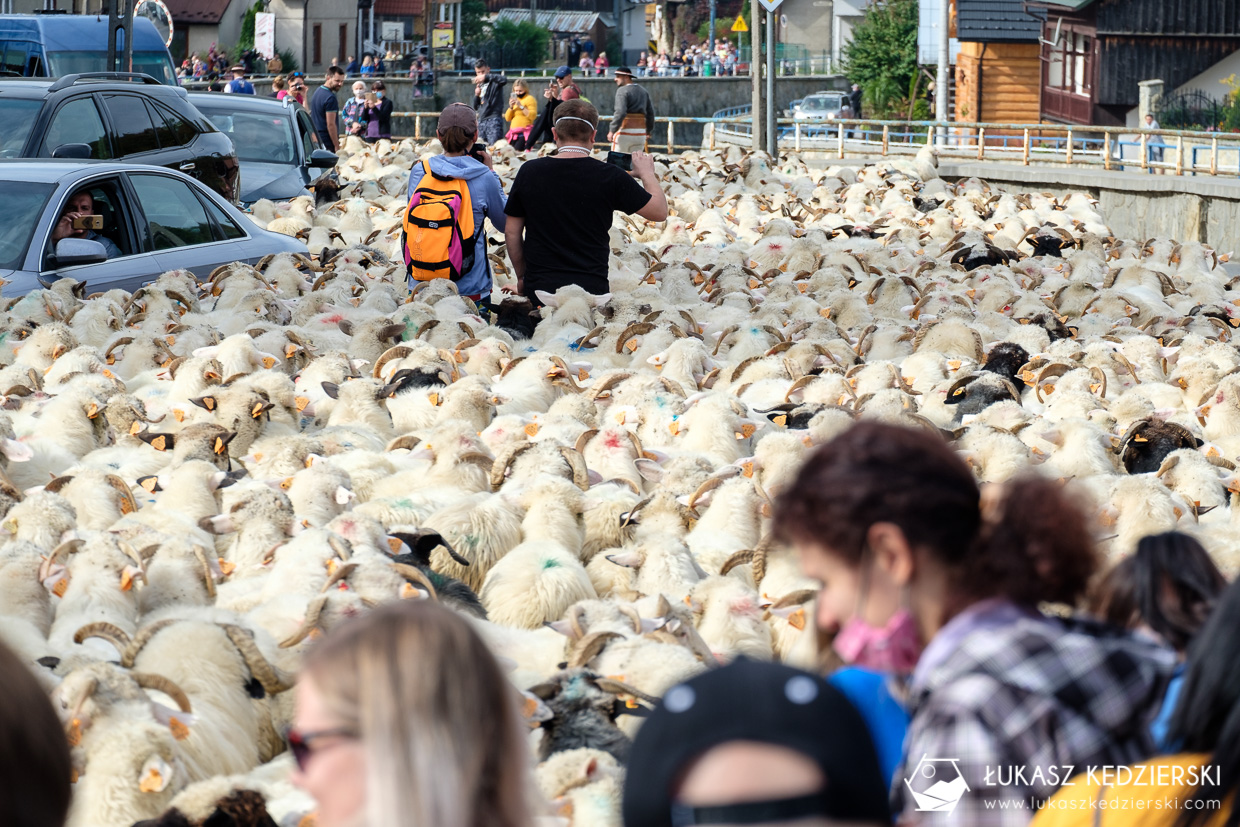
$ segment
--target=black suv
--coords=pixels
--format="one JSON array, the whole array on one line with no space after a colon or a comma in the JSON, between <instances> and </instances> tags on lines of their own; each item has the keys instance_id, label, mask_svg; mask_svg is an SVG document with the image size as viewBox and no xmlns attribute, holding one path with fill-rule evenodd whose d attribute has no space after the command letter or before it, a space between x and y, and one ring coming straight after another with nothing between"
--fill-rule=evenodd
<instances>
[{"instance_id":1,"label":"black suv","mask_svg":"<svg viewBox=\"0 0 1240 827\"><path fill-rule=\"evenodd\" d=\"M112 160L163 166L188 173L235 204L239 196L239 163L230 138L218 131L187 99L185 89L160 83L150 76L135 73L103 72L66 75L57 79L0 79L0 158L62 158Z\"/></svg>"}]
</instances>

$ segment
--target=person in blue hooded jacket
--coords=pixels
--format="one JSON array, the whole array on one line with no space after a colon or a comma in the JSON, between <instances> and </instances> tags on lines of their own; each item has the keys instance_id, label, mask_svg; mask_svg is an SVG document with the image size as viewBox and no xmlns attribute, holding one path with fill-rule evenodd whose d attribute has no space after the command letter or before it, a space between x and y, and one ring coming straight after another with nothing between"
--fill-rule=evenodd
<instances>
[{"instance_id":1,"label":"person in blue hooded jacket","mask_svg":"<svg viewBox=\"0 0 1240 827\"><path fill-rule=\"evenodd\" d=\"M432 174L465 180L468 184L476 234L473 267L457 281L458 293L477 302L487 300L492 290L492 277L486 253L486 242L483 219L488 218L495 229L503 233L506 223L506 200L498 175L493 171L491 156L484 149L475 155L469 154L479 134L476 111L465 103L454 103L445 108L439 117L437 135L445 153L431 158L429 163ZM413 193L423 176L422 164L417 164L412 169L407 192Z\"/></svg>"}]
</instances>

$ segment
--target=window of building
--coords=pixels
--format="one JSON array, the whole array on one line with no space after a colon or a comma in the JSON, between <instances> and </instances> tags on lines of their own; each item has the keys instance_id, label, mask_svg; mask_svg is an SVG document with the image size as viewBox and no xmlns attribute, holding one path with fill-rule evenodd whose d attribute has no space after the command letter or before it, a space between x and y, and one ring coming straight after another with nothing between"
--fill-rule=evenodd
<instances>
[{"instance_id":1,"label":"window of building","mask_svg":"<svg viewBox=\"0 0 1240 827\"><path fill-rule=\"evenodd\" d=\"M312 62L315 64L322 64L322 29L321 24L313 24L312 35Z\"/></svg>"},{"instance_id":2,"label":"window of building","mask_svg":"<svg viewBox=\"0 0 1240 827\"><path fill-rule=\"evenodd\" d=\"M1057 44L1044 46L1046 63L1046 86L1051 89L1087 97L1091 95L1092 85L1094 37L1064 26Z\"/></svg>"},{"instance_id":3,"label":"window of building","mask_svg":"<svg viewBox=\"0 0 1240 827\"><path fill-rule=\"evenodd\" d=\"M337 58L342 68L346 61L346 52L349 41L347 24L341 24L339 27L339 41Z\"/></svg>"}]
</instances>

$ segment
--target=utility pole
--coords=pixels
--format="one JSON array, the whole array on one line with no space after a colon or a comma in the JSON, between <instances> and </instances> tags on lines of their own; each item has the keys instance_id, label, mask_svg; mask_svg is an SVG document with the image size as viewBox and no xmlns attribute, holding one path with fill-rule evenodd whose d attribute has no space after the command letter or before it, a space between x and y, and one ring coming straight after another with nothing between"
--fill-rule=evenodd
<instances>
[{"instance_id":1,"label":"utility pole","mask_svg":"<svg viewBox=\"0 0 1240 827\"><path fill-rule=\"evenodd\" d=\"M948 74L950 55L949 29L950 25L950 5L949 0L939 0L940 4L938 26L939 24L938 38L939 50L936 80L935 109L935 120L945 122L949 119L948 110L949 87ZM939 127L937 143L941 145L946 144L946 127Z\"/></svg>"},{"instance_id":2,"label":"utility pole","mask_svg":"<svg viewBox=\"0 0 1240 827\"><path fill-rule=\"evenodd\" d=\"M708 55L713 55L715 51L716 31L717 24L716 11L716 0L710 0L709 7L709 39L708 37L709 50Z\"/></svg>"},{"instance_id":3,"label":"utility pole","mask_svg":"<svg viewBox=\"0 0 1240 827\"><path fill-rule=\"evenodd\" d=\"M776 22L774 10L768 10L766 38L767 50L766 63L767 81L766 102L766 125L767 133L766 148L768 153L774 158L778 158L777 115L774 89L775 85L776 64L775 33Z\"/></svg>"},{"instance_id":4,"label":"utility pole","mask_svg":"<svg viewBox=\"0 0 1240 827\"><path fill-rule=\"evenodd\" d=\"M752 84L751 131L751 149L757 151L761 149L763 141L762 125L762 98L760 68L760 38L761 12L758 4L755 0L751 0L751 53L750 68Z\"/></svg>"},{"instance_id":5,"label":"utility pole","mask_svg":"<svg viewBox=\"0 0 1240 827\"><path fill-rule=\"evenodd\" d=\"M108 39L108 65L112 71L132 72L132 37L136 0L113 0L108 7L109 22Z\"/></svg>"}]
</instances>

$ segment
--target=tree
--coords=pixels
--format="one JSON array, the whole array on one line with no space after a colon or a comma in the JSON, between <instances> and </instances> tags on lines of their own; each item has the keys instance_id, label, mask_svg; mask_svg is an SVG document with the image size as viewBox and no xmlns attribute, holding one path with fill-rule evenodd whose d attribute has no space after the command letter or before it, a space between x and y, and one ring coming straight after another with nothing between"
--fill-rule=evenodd
<instances>
[{"instance_id":1,"label":"tree","mask_svg":"<svg viewBox=\"0 0 1240 827\"><path fill-rule=\"evenodd\" d=\"M546 59L551 36L549 31L527 20L515 22L504 20L497 20L492 26L492 35L496 44L508 52L518 52L523 55L518 63L524 66L540 66Z\"/></svg>"},{"instance_id":2,"label":"tree","mask_svg":"<svg viewBox=\"0 0 1240 827\"><path fill-rule=\"evenodd\" d=\"M256 15L263 10L262 0L256 0L254 4L248 8L243 18L237 48L238 54L254 47Z\"/></svg>"},{"instance_id":3,"label":"tree","mask_svg":"<svg viewBox=\"0 0 1240 827\"><path fill-rule=\"evenodd\" d=\"M874 3L869 6L861 23L854 29L851 42L844 48L845 73L851 81L861 86L865 109L875 117L882 118L893 114L901 99L908 106L907 96L918 71L917 46L918 6L916 0L890 0L884 5Z\"/></svg>"},{"instance_id":4,"label":"tree","mask_svg":"<svg viewBox=\"0 0 1240 827\"><path fill-rule=\"evenodd\" d=\"M484 36L484 22L487 12L485 0L463 0L460 7L461 17L461 36L462 42L469 43L481 40Z\"/></svg>"}]
</instances>

